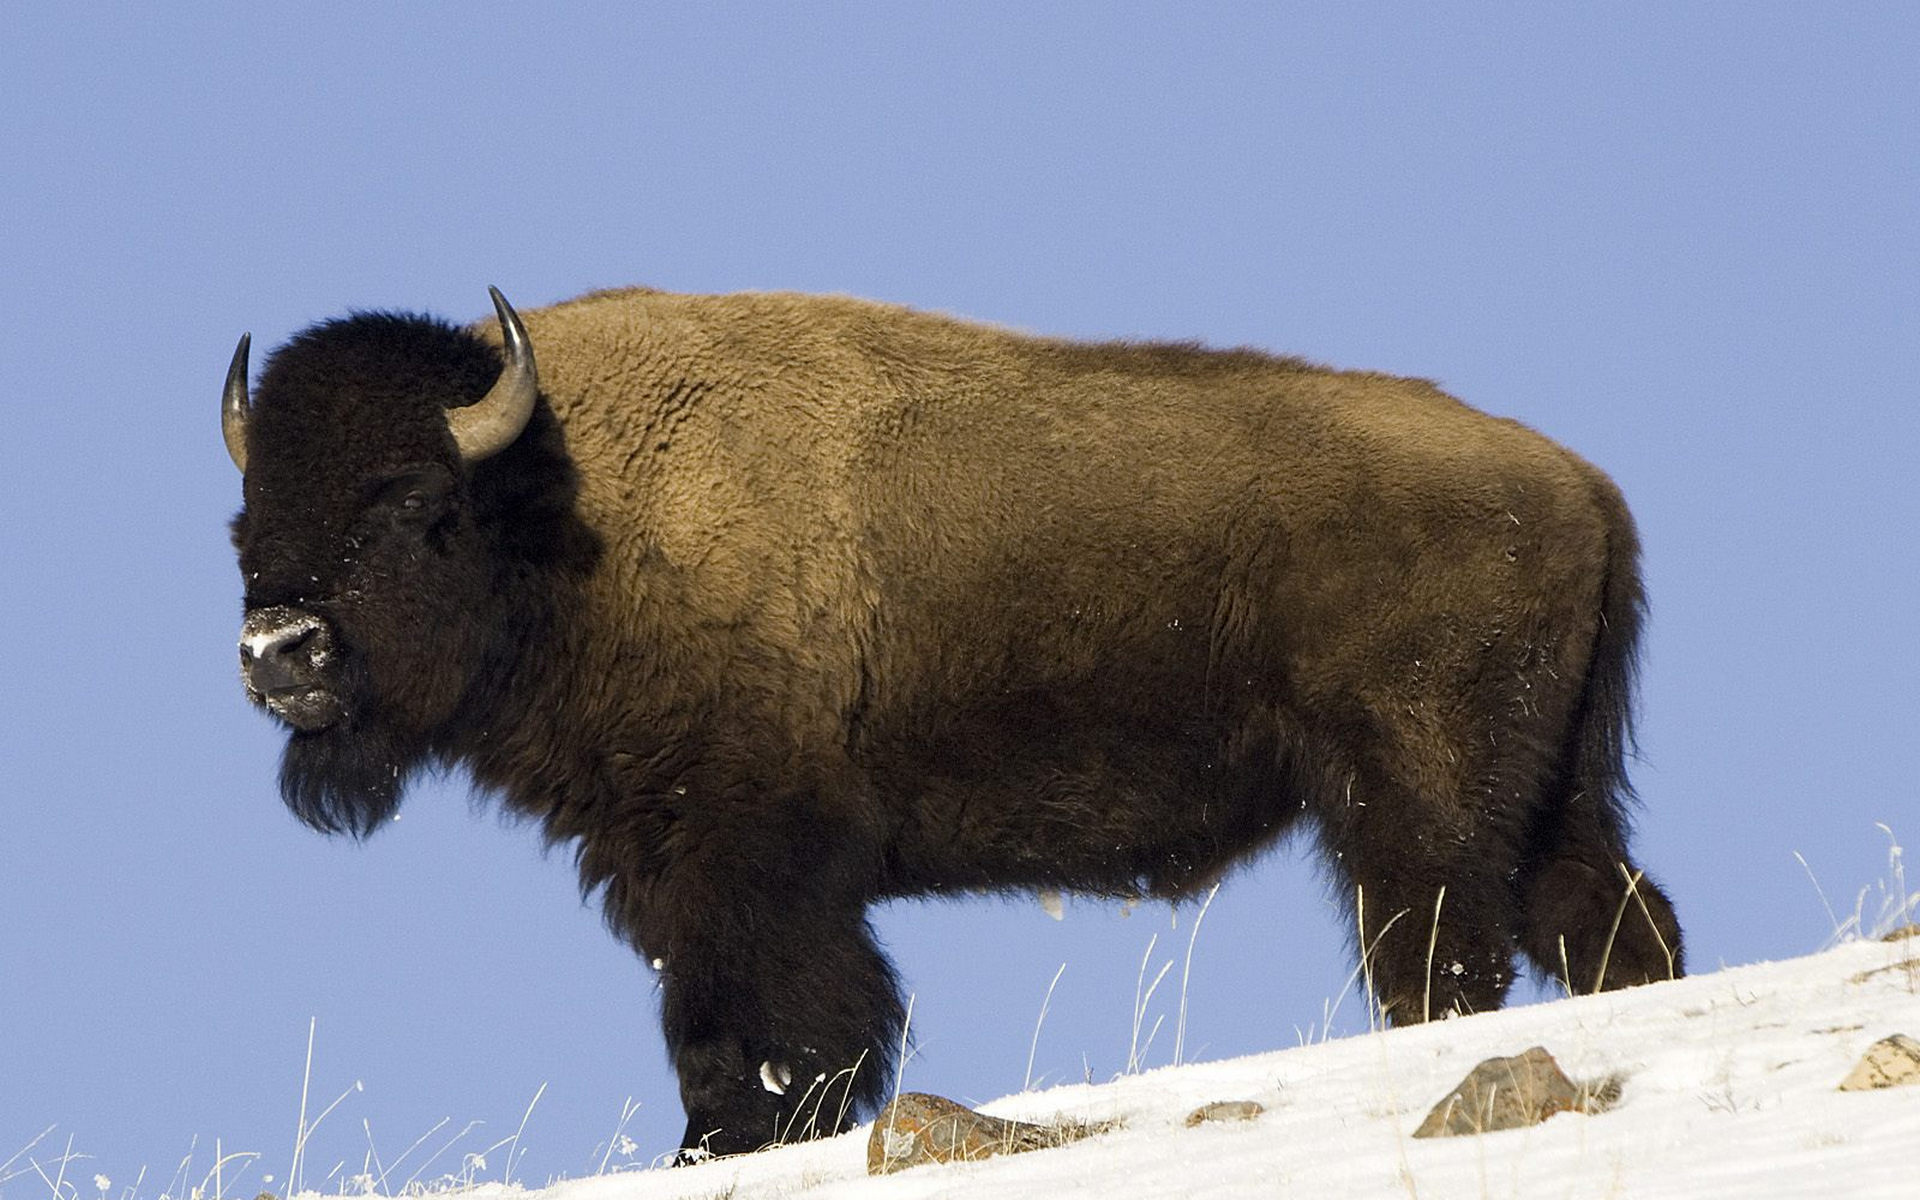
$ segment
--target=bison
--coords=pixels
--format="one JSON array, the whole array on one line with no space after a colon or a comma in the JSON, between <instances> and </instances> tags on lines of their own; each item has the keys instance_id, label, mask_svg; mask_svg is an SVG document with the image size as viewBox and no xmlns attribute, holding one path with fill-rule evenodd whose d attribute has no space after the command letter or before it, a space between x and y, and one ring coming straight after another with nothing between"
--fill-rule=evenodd
<instances>
[{"instance_id":1,"label":"bison","mask_svg":"<svg viewBox=\"0 0 1920 1200\"><path fill-rule=\"evenodd\" d=\"M273 353L251 389L243 337L224 385L223 430L245 497L231 528L245 588L240 658L248 695L288 727L279 787L293 814L319 830L365 836L390 816L419 768L452 764L575 853L582 889L601 898L609 926L659 971L663 1029L688 1119L683 1147L728 1154L843 1127L882 1096L904 1017L897 980L868 926L867 907L884 898L1034 890L1174 898L1194 895L1298 826L1312 830L1351 913L1371 988L1395 1023L1498 1007L1520 955L1573 990L1630 986L1681 972L1680 933L1668 899L1627 857L1629 710L1644 603L1634 523L1602 472L1534 431L1471 409L1427 382L1195 344L1059 341L852 298L756 293L701 297L635 289L595 293L520 317L495 290L497 325L364 312L310 326Z\"/></svg>"}]
</instances>

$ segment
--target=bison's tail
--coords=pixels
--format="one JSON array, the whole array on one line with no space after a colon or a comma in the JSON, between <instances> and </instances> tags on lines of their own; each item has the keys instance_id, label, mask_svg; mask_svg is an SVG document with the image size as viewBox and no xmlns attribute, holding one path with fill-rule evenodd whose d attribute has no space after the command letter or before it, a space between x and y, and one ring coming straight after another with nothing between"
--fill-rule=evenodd
<instances>
[{"instance_id":1,"label":"bison's tail","mask_svg":"<svg viewBox=\"0 0 1920 1200\"><path fill-rule=\"evenodd\" d=\"M1630 513L1613 482L1594 469L1593 496L1606 521L1608 549L1595 637L1559 777L1538 813L1522 897L1524 953L1576 993L1678 977L1683 971L1679 929L1667 896L1632 863L1626 846L1634 795L1625 764L1633 749L1632 718L1646 601L1639 569L1639 539Z\"/></svg>"},{"instance_id":2,"label":"bison's tail","mask_svg":"<svg viewBox=\"0 0 1920 1200\"><path fill-rule=\"evenodd\" d=\"M1640 645L1647 604L1639 567L1640 543L1633 519L1613 482L1594 471L1595 497L1606 517L1608 548L1598 625L1574 733L1574 773L1576 790L1592 794L1596 806L1605 810L1614 825L1624 830L1628 808L1634 795L1624 764L1634 748L1633 712L1640 662Z\"/></svg>"}]
</instances>

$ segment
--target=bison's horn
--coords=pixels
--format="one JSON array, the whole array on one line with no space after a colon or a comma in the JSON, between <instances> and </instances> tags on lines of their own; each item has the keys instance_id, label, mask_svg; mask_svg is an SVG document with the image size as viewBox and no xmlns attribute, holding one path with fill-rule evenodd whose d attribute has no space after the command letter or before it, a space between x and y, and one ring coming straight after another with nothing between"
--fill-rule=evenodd
<instances>
[{"instance_id":1,"label":"bison's horn","mask_svg":"<svg viewBox=\"0 0 1920 1200\"><path fill-rule=\"evenodd\" d=\"M522 321L497 288L488 288L501 324L507 364L487 395L471 406L448 409L447 420L462 459L472 463L501 451L520 435L531 415L539 387L532 347Z\"/></svg>"},{"instance_id":2,"label":"bison's horn","mask_svg":"<svg viewBox=\"0 0 1920 1200\"><path fill-rule=\"evenodd\" d=\"M244 474L246 467L246 448L245 431L250 405L248 381L250 334L243 334L239 341L226 377L222 406L222 431L226 446L237 468Z\"/></svg>"}]
</instances>

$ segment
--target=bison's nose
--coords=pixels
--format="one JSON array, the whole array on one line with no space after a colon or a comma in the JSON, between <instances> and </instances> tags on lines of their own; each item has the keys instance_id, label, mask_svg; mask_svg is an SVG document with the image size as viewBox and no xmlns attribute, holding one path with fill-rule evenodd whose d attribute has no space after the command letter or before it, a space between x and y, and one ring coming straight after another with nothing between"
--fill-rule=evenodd
<instances>
[{"instance_id":1,"label":"bison's nose","mask_svg":"<svg viewBox=\"0 0 1920 1200\"><path fill-rule=\"evenodd\" d=\"M329 656L330 640L326 626L318 617L287 608L271 608L250 613L244 622L240 642L241 668L251 688L262 695L314 685L316 670L324 665Z\"/></svg>"}]
</instances>

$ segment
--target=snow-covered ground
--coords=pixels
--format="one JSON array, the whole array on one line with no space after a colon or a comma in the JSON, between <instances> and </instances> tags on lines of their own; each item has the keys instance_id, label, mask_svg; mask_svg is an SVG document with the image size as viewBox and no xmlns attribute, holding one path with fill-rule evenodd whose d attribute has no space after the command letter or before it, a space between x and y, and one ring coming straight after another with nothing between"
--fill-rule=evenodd
<instances>
[{"instance_id":1,"label":"snow-covered ground","mask_svg":"<svg viewBox=\"0 0 1920 1200\"><path fill-rule=\"evenodd\" d=\"M615 1171L534 1190L499 1184L429 1188L425 1200L724 1200L749 1197L994 1198L1097 1196L1104 1200L1164 1200L1171 1197L1524 1197L1528 1200L1818 1197L1822 1200L1920 1200L1920 1083L1876 1092L1839 1092L1836 1087L1872 1045L1896 1032L1920 1039L1920 936L1900 941L1855 941L1807 958L1729 969L1666 984L1519 1008L1411 1029L1386 1031L1227 1061L1159 1069L1109 1082L1023 1093L983 1106L991 1114L1036 1122L1061 1117L1118 1126L1078 1144L979 1162L919 1167L877 1179L865 1175L867 1131L687 1168ZM1538 1044L1575 1080L1621 1079L1619 1102L1600 1114L1564 1113L1532 1128L1449 1139L1412 1138L1425 1114L1483 1059L1516 1055ZM79 1200L82 1154L42 1158L45 1135L0 1166L4 1200ZM1253 1121L1186 1127L1185 1116L1204 1103L1254 1100L1266 1110ZM232 1200L257 1189L220 1185L217 1169L198 1189L176 1180L161 1196ZM372 1178L364 1175L343 1188L357 1195ZM125 1196L155 1195L135 1184Z\"/></svg>"},{"instance_id":2,"label":"snow-covered ground","mask_svg":"<svg viewBox=\"0 0 1920 1200\"><path fill-rule=\"evenodd\" d=\"M1535 1006L1221 1062L1161 1069L1098 1086L1069 1086L1013 1096L986 1106L995 1115L1037 1120L1060 1115L1123 1122L1122 1128L1076 1145L976 1163L921 1167L877 1179L865 1175L866 1132L687 1168L611 1174L532 1191L484 1186L466 1194L472 1200L717 1200L723 1197L1013 1198L1087 1195L1109 1200L1268 1196L1601 1198L1816 1197L1826 1200L1920 1197L1920 1086L1843 1094L1836 1087L1873 1043L1896 1032L1920 1038L1920 938L1897 942L1855 942L1803 959L1737 968L1656 986ZM1619 1105L1601 1115L1562 1114L1535 1128L1453 1139L1415 1140L1410 1134L1428 1111L1481 1059L1544 1045L1574 1079L1624 1075ZM1267 1111L1252 1122L1185 1127L1185 1114L1207 1101L1257 1100Z\"/></svg>"}]
</instances>

